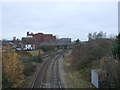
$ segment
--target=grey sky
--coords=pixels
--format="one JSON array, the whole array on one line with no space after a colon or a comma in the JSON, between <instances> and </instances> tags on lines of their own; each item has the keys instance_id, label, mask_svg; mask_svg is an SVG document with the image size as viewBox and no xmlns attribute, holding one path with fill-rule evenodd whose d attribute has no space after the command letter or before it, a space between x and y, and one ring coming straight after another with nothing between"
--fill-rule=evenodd
<instances>
[{"instance_id":1,"label":"grey sky","mask_svg":"<svg viewBox=\"0 0 120 90\"><path fill-rule=\"evenodd\" d=\"M87 40L87 36L89 32L98 32L100 31L107 32L108 36L110 34L117 34L118 32L118 3L116 2L93 2L85 3L87 2L75 3L51 3L53 2L47 3L41 3L43 2L37 3L14 3L10 2L12 3L3 3L2 6L2 22L3 30L2 37L5 39L12 39L13 36L15 36L21 39L21 37L26 36L26 32L29 31L35 33L39 32L46 33L50 33L54 35L56 35L60 38L72 38L72 40L78 39L79 38L81 40Z\"/></svg>"}]
</instances>

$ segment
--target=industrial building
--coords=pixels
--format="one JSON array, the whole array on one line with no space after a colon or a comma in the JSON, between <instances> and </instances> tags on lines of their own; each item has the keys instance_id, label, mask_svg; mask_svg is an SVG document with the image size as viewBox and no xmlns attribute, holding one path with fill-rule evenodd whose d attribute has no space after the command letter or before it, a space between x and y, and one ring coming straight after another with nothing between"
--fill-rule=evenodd
<instances>
[{"instance_id":1,"label":"industrial building","mask_svg":"<svg viewBox=\"0 0 120 90\"><path fill-rule=\"evenodd\" d=\"M25 46L29 44L30 45L31 44L32 49L33 47L38 48L39 48L40 43L43 42L55 42L56 40L56 36L54 36L51 34L35 33L35 34L27 32L27 36L26 37L22 37L22 41L24 45Z\"/></svg>"},{"instance_id":2,"label":"industrial building","mask_svg":"<svg viewBox=\"0 0 120 90\"><path fill-rule=\"evenodd\" d=\"M56 41L56 36L51 35L53 34L49 34L37 33L35 34L27 32L27 36L30 36L34 37L35 42L52 42Z\"/></svg>"},{"instance_id":3,"label":"industrial building","mask_svg":"<svg viewBox=\"0 0 120 90\"><path fill-rule=\"evenodd\" d=\"M56 36L55 36L51 34L36 33L35 34L27 32L27 34L24 38L23 36L21 40L17 39L15 38L17 37L13 37L13 40L10 41L6 40L8 41L3 41L3 44L7 45L5 44L10 44L12 48L16 49L17 50L29 50L38 49L40 45L43 46L47 46L62 47L68 47L72 45L71 40L71 38L57 38L56 40Z\"/></svg>"}]
</instances>

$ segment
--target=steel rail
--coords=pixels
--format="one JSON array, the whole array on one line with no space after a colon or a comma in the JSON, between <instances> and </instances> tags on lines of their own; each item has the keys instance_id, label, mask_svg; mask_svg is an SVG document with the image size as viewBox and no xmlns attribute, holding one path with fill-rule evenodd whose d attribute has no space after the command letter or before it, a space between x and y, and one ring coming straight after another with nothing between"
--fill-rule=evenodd
<instances>
[{"instance_id":1,"label":"steel rail","mask_svg":"<svg viewBox=\"0 0 120 90\"><path fill-rule=\"evenodd\" d=\"M59 60L61 56L60 54L54 61L52 69L51 82L51 87L53 88L61 88L62 90L62 86L60 78L59 69ZM57 87L56 86L57 83ZM56 83L56 81L57 81L57 82Z\"/></svg>"},{"instance_id":2,"label":"steel rail","mask_svg":"<svg viewBox=\"0 0 120 90\"><path fill-rule=\"evenodd\" d=\"M40 87L44 85L42 85L43 83L43 79L47 68L51 60L50 59L54 57L50 57L49 59L44 62L40 70L36 76L32 85L32 88L42 88Z\"/></svg>"},{"instance_id":3,"label":"steel rail","mask_svg":"<svg viewBox=\"0 0 120 90\"><path fill-rule=\"evenodd\" d=\"M45 78L45 74L50 63L53 59L53 58L57 58L55 57L60 53L55 53L58 54L54 56L54 54L48 59L42 64L44 65L42 65L40 70L36 76L32 85L32 89L35 88L43 88L43 83Z\"/></svg>"}]
</instances>

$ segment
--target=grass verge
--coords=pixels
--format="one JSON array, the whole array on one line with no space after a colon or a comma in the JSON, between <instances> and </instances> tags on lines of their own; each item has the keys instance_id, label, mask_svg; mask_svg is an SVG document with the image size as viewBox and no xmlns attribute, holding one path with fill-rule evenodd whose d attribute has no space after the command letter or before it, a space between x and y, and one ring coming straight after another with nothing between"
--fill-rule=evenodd
<instances>
[{"instance_id":1,"label":"grass verge","mask_svg":"<svg viewBox=\"0 0 120 90\"><path fill-rule=\"evenodd\" d=\"M28 88L31 81L31 77L36 71L36 63L32 62L27 62L25 63L24 64L24 73L25 77L24 88Z\"/></svg>"},{"instance_id":2,"label":"grass verge","mask_svg":"<svg viewBox=\"0 0 120 90\"><path fill-rule=\"evenodd\" d=\"M91 78L87 78L87 74L88 76L90 72L90 69L85 69L81 71L82 70L75 70L71 67L70 58L71 53L67 53L69 54L65 55L65 58L63 64L64 62L64 68L67 74L66 77L67 77L66 81L67 81L68 88L93 88L95 87L91 84L90 79Z\"/></svg>"},{"instance_id":3,"label":"grass verge","mask_svg":"<svg viewBox=\"0 0 120 90\"><path fill-rule=\"evenodd\" d=\"M32 62L26 62L28 63L24 63L24 73L26 77L29 76L34 72L35 72L36 67L36 63Z\"/></svg>"},{"instance_id":4,"label":"grass verge","mask_svg":"<svg viewBox=\"0 0 120 90\"><path fill-rule=\"evenodd\" d=\"M34 50L30 51L26 51L29 53L33 56L39 55L39 50ZM40 54L43 54L44 53L41 49L40 52Z\"/></svg>"}]
</instances>

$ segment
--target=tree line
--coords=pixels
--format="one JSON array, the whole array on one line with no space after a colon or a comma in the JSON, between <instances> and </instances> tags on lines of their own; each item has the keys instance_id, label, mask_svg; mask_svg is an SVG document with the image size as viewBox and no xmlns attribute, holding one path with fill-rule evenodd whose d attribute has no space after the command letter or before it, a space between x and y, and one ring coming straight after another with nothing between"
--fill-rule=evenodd
<instances>
[{"instance_id":1,"label":"tree line","mask_svg":"<svg viewBox=\"0 0 120 90\"><path fill-rule=\"evenodd\" d=\"M81 42L78 40L77 40L73 50L72 52L71 59L72 68L75 70L79 70L80 72L82 69L84 73L84 70L88 69L88 72L86 72L87 77L85 78L89 78L88 81L90 81L91 75L91 70L94 69L99 69L101 72L102 78L101 76L101 81L104 87L110 87L108 88L116 87L120 87L120 55L120 35L119 33L115 39L106 38L106 33L100 32L99 33L95 32L96 33L89 33L88 36L89 40L86 42Z\"/></svg>"}]
</instances>

